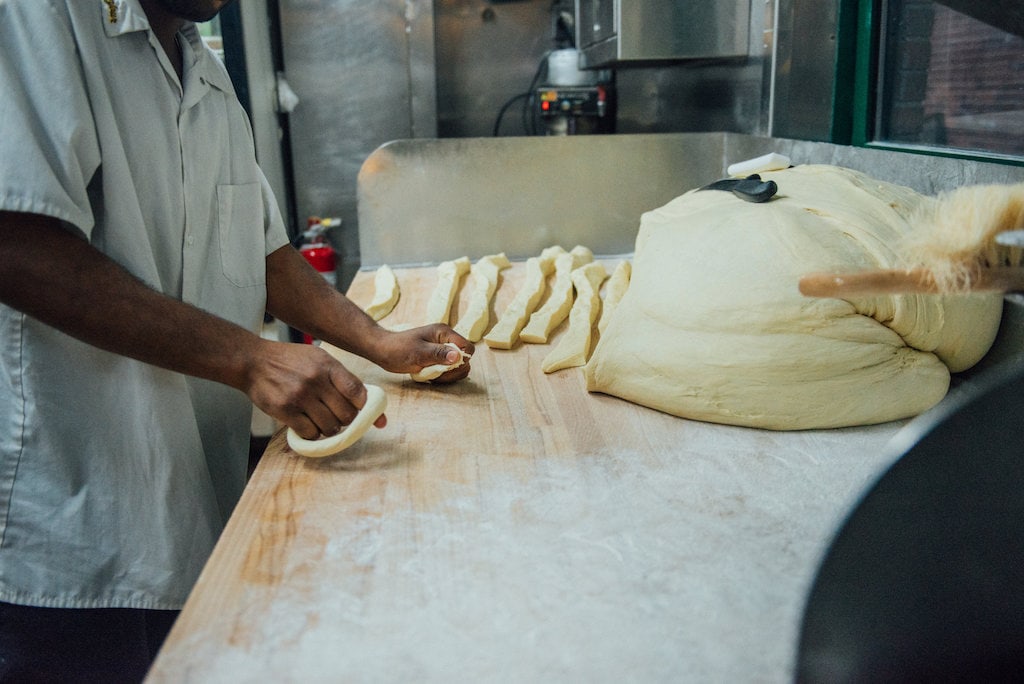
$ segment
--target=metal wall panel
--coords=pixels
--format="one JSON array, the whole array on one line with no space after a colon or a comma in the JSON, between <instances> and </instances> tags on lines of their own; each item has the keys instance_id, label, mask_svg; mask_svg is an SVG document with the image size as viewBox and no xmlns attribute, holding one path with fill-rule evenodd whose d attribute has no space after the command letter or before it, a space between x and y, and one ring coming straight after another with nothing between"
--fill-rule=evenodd
<instances>
[{"instance_id":1,"label":"metal wall panel","mask_svg":"<svg viewBox=\"0 0 1024 684\"><path fill-rule=\"evenodd\" d=\"M500 105L517 94L525 92L546 51L552 48L552 0L524 0L513 3L493 3L486 0L436 0L438 117L440 137L490 137ZM768 133L769 84L771 80L775 0L754 0L749 3L749 29L743 58L713 61L697 60L667 64L623 63L615 72L618 100L617 133L641 133L704 131L733 131L763 134ZM521 120L521 108L517 102L502 119L500 135L523 135L526 131Z\"/></svg>"},{"instance_id":2,"label":"metal wall panel","mask_svg":"<svg viewBox=\"0 0 1024 684\"><path fill-rule=\"evenodd\" d=\"M378 146L392 139L436 135L436 110L433 59L433 8L431 0L280 0L282 43L286 75L300 102L289 118L294 174L296 212L301 219L313 215L342 217L343 224L331 237L342 258L338 282L345 286L359 264L356 198L356 180L361 163Z\"/></svg>"},{"instance_id":3,"label":"metal wall panel","mask_svg":"<svg viewBox=\"0 0 1024 684\"><path fill-rule=\"evenodd\" d=\"M771 91L774 45L776 0L754 0L750 4L748 42L743 59L723 60L694 60L660 65L621 63L615 73L619 99L617 130L624 133L700 132L725 131L764 135L770 131Z\"/></svg>"},{"instance_id":4,"label":"metal wall panel","mask_svg":"<svg viewBox=\"0 0 1024 684\"><path fill-rule=\"evenodd\" d=\"M770 133L778 137L829 141L833 127L833 99L836 86L837 38L840 0L778 0L779 6L772 111L773 126Z\"/></svg>"},{"instance_id":5,"label":"metal wall panel","mask_svg":"<svg viewBox=\"0 0 1024 684\"><path fill-rule=\"evenodd\" d=\"M632 61L670 60L734 57L746 56L750 23L750 0L706 0L686 2L675 0L577 0L578 45L588 66L597 67Z\"/></svg>"},{"instance_id":6,"label":"metal wall panel","mask_svg":"<svg viewBox=\"0 0 1024 684\"><path fill-rule=\"evenodd\" d=\"M258 161L274 192L290 231L294 229L293 204L293 189L289 181L289 167L281 143L282 129L278 111L276 67L272 50L271 33L267 0L248 0L237 5L241 18L242 36L249 95L249 110Z\"/></svg>"},{"instance_id":7,"label":"metal wall panel","mask_svg":"<svg viewBox=\"0 0 1024 684\"><path fill-rule=\"evenodd\" d=\"M435 0L437 96L438 102L438 132L441 137L491 136L502 105L515 96L526 92L545 54L553 48L551 20L551 0L528 0L512 3L496 4L483 0ZM522 101L514 103L503 118L500 131L501 135L525 135L527 130L522 121Z\"/></svg>"},{"instance_id":8,"label":"metal wall panel","mask_svg":"<svg viewBox=\"0 0 1024 684\"><path fill-rule=\"evenodd\" d=\"M556 243L567 249L581 243L600 255L631 253L641 213L658 207L689 189L717 179L722 165L722 135L697 134L491 138L396 141L377 150L365 163L359 179L360 232L365 266L434 263L466 254L472 258L503 251L511 258L527 258Z\"/></svg>"},{"instance_id":9,"label":"metal wall panel","mask_svg":"<svg viewBox=\"0 0 1024 684\"><path fill-rule=\"evenodd\" d=\"M970 184L1024 182L1024 167L819 143L724 133L685 133L675 134L396 141L379 149L367 160L359 179L360 216L365 266L434 263L464 255L474 258L501 251L518 260L533 255L556 243L568 249L582 243L598 254L613 255L632 252L642 212L657 208L689 190L725 176L728 165L771 152L787 154L796 164L819 163L848 167L931 194Z\"/></svg>"},{"instance_id":10,"label":"metal wall panel","mask_svg":"<svg viewBox=\"0 0 1024 684\"><path fill-rule=\"evenodd\" d=\"M409 138L462 138L491 136L500 107L512 97L526 91L545 53L553 47L553 1L527 0L500 3L481 0L279 0L286 74L301 101L289 120L294 169L296 214L302 219L312 214L342 217L344 224L333 237L344 258L339 280L344 286L360 262L356 180L361 163L382 143ZM826 140L830 129L836 43L835 26L839 0L750 0L747 57L732 60L620 65L615 74L618 97L617 133L731 132ZM518 108L513 108L504 120L501 135L524 135Z\"/></svg>"}]
</instances>

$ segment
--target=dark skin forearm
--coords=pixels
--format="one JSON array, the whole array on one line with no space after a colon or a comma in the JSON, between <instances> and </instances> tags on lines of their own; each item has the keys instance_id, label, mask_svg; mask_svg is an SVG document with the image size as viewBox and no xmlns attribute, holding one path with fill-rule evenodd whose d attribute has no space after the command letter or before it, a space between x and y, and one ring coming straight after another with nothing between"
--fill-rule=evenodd
<instances>
[{"instance_id":1,"label":"dark skin forearm","mask_svg":"<svg viewBox=\"0 0 1024 684\"><path fill-rule=\"evenodd\" d=\"M310 266L296 249L288 247L276 251L267 258L267 311L276 318L319 339L327 340L336 346L379 363L374 342L386 331Z\"/></svg>"},{"instance_id":2,"label":"dark skin forearm","mask_svg":"<svg viewBox=\"0 0 1024 684\"><path fill-rule=\"evenodd\" d=\"M392 332L383 328L353 302L337 290L309 265L297 250L287 247L276 251L267 259L268 298L267 309L275 317L322 340L363 357L392 372L411 373L435 363L454 363L459 355L441 346L449 340L470 354L475 347L445 325L432 325L401 332ZM450 382L466 377L470 366L464 365L442 376L441 382Z\"/></svg>"},{"instance_id":3,"label":"dark skin forearm","mask_svg":"<svg viewBox=\"0 0 1024 684\"><path fill-rule=\"evenodd\" d=\"M102 349L179 372L220 382L241 389L246 385L246 359L255 353L261 342L257 336L236 325L154 291L76 235L64 230L53 218L0 211L0 301L74 337Z\"/></svg>"},{"instance_id":4,"label":"dark skin forearm","mask_svg":"<svg viewBox=\"0 0 1024 684\"><path fill-rule=\"evenodd\" d=\"M173 371L226 384L247 394L262 410L308 437L335 431L352 420L366 393L361 383L323 351L307 345L293 345L270 342L241 327L151 289L79 237L63 229L53 218L0 212L0 301L90 345Z\"/></svg>"},{"instance_id":5,"label":"dark skin forearm","mask_svg":"<svg viewBox=\"0 0 1024 684\"><path fill-rule=\"evenodd\" d=\"M151 289L81 238L63 229L55 219L35 215L0 212L0 301L90 345L166 369L226 384L245 393L259 408L307 438L333 433L352 420L367 398L362 382L326 352L313 346L268 341L246 329ZM291 325L365 357L394 372L413 372L432 364L453 360L443 342L452 341L471 353L474 347L445 326L433 326L397 333L386 332L316 273L291 246L285 246L267 257L268 310ZM470 369L465 365L443 376L443 382L464 377Z\"/></svg>"}]
</instances>

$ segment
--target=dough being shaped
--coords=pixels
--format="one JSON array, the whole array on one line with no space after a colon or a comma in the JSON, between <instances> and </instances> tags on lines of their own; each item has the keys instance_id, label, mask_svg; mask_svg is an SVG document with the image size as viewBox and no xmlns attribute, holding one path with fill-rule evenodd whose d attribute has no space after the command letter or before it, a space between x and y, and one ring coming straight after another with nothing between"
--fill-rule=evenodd
<instances>
[{"instance_id":1,"label":"dough being shaped","mask_svg":"<svg viewBox=\"0 0 1024 684\"><path fill-rule=\"evenodd\" d=\"M547 277L553 272L556 257L566 252L561 246L553 246L544 250L539 257L530 257L525 264L526 272L524 284L499 318L498 322L484 338L484 342L491 348L511 349L519 337L520 332L544 295Z\"/></svg>"},{"instance_id":2,"label":"dough being shaped","mask_svg":"<svg viewBox=\"0 0 1024 684\"><path fill-rule=\"evenodd\" d=\"M366 402L349 425L344 427L338 434L313 440L308 440L301 437L292 428L288 428L287 439L290 448L301 455L313 458L321 458L341 452L359 440L385 411L387 404L387 395L379 386L366 384L367 395Z\"/></svg>"},{"instance_id":3,"label":"dough being shaped","mask_svg":"<svg viewBox=\"0 0 1024 684\"><path fill-rule=\"evenodd\" d=\"M861 173L832 166L804 166L761 174L779 185L779 194L767 204L750 204L722 191L692 191L641 217L630 285L585 369L588 388L686 418L771 429L810 429L871 424L913 416L935 405L947 392L951 370L962 370L976 363L991 346L1002 312L1001 294L881 296L857 301L803 298L796 287L802 273L901 267L894 247L910 229L908 218L925 198L910 189L875 180Z\"/></svg>"},{"instance_id":4,"label":"dough being shaped","mask_svg":"<svg viewBox=\"0 0 1024 684\"><path fill-rule=\"evenodd\" d=\"M573 287L571 274L573 270L593 261L593 254L587 247L576 246L568 253L557 256L555 262L555 277L548 299L541 308L534 312L525 328L520 332L520 338L524 343L541 344L546 343L552 331L566 319L572 306L573 298Z\"/></svg>"},{"instance_id":5,"label":"dough being shaped","mask_svg":"<svg viewBox=\"0 0 1024 684\"><path fill-rule=\"evenodd\" d=\"M599 262L592 262L572 271L571 276L576 295L569 316L569 328L541 364L543 372L549 373L566 368L582 366L586 364L590 350L593 326L601 310L600 286L607 276L606 268Z\"/></svg>"},{"instance_id":6,"label":"dough being shaped","mask_svg":"<svg viewBox=\"0 0 1024 684\"><path fill-rule=\"evenodd\" d=\"M445 345L450 347L459 352L459 358L454 364L436 364L426 367L415 373L409 374L412 380L423 383L429 382L439 377L450 370L457 368L465 363L472 355L465 352L455 344L447 341Z\"/></svg>"},{"instance_id":7,"label":"dough being shaped","mask_svg":"<svg viewBox=\"0 0 1024 684\"><path fill-rule=\"evenodd\" d=\"M400 292L396 277L392 269L386 265L382 265L376 270L374 281L374 296L370 304L364 311L377 322L389 314L394 308L400 296Z\"/></svg>"},{"instance_id":8,"label":"dough being shaped","mask_svg":"<svg viewBox=\"0 0 1024 684\"><path fill-rule=\"evenodd\" d=\"M503 253L483 257L472 266L471 271L474 281L474 288L471 294L467 309L460 318L454 330L470 341L475 343L480 340L488 326L490 316L489 312L490 304L497 287L497 283L500 271L511 266L510 262Z\"/></svg>"},{"instance_id":9,"label":"dough being shaped","mask_svg":"<svg viewBox=\"0 0 1024 684\"><path fill-rule=\"evenodd\" d=\"M631 264L627 261L622 261L615 268L608 282L601 310L601 314L598 324L598 332L603 334L612 315L628 288L631 274Z\"/></svg>"},{"instance_id":10,"label":"dough being shaped","mask_svg":"<svg viewBox=\"0 0 1024 684\"><path fill-rule=\"evenodd\" d=\"M426 311L426 324L438 323L449 324L451 309L455 301L459 285L463 277L470 271L471 263L468 257L463 256L457 259L443 262L437 266L438 280L427 304Z\"/></svg>"}]
</instances>

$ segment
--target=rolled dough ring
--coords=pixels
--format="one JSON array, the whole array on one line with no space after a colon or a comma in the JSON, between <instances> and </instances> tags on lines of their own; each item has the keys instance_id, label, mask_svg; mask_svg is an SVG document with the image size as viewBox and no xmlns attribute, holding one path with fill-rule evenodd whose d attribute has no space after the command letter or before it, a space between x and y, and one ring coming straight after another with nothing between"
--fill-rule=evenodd
<instances>
[{"instance_id":1,"label":"rolled dough ring","mask_svg":"<svg viewBox=\"0 0 1024 684\"><path fill-rule=\"evenodd\" d=\"M445 344L459 352L460 356L458 361L451 365L445 364L437 364L425 367L420 372L409 374L414 381L421 382L429 382L448 371L458 367L465 363L465 360L471 358L471 355L466 353L453 343L447 342Z\"/></svg>"},{"instance_id":2,"label":"rolled dough ring","mask_svg":"<svg viewBox=\"0 0 1024 684\"><path fill-rule=\"evenodd\" d=\"M301 437L290 427L287 433L287 441L291 449L300 455L313 458L320 458L339 453L359 440L379 417L384 413L387 405L387 395L379 386L366 384L367 398L363 408L359 411L353 421L336 435L313 440L308 440Z\"/></svg>"}]
</instances>

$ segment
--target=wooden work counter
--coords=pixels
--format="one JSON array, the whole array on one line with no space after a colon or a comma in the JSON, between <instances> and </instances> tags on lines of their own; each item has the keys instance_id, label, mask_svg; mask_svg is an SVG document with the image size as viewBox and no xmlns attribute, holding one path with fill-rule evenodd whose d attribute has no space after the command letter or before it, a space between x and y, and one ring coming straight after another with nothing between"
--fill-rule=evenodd
<instances>
[{"instance_id":1,"label":"wooden work counter","mask_svg":"<svg viewBox=\"0 0 1024 684\"><path fill-rule=\"evenodd\" d=\"M381 385L389 395L388 424L336 458L308 460L289 452L280 432L267 450L150 675L150 682L277 682L790 681L805 596L831 536L864 489L898 456L884 447L900 425L830 431L783 433L690 422L585 390L581 368L545 375L539 368L550 346L527 345L503 352L479 344L468 380L449 386L421 385L348 356L346 363L366 381ZM434 268L398 270L402 299L385 324L417 323L435 281ZM494 303L499 313L514 294L525 270L519 262L505 272ZM372 298L373 273L360 273L349 294L363 306Z\"/></svg>"}]
</instances>

